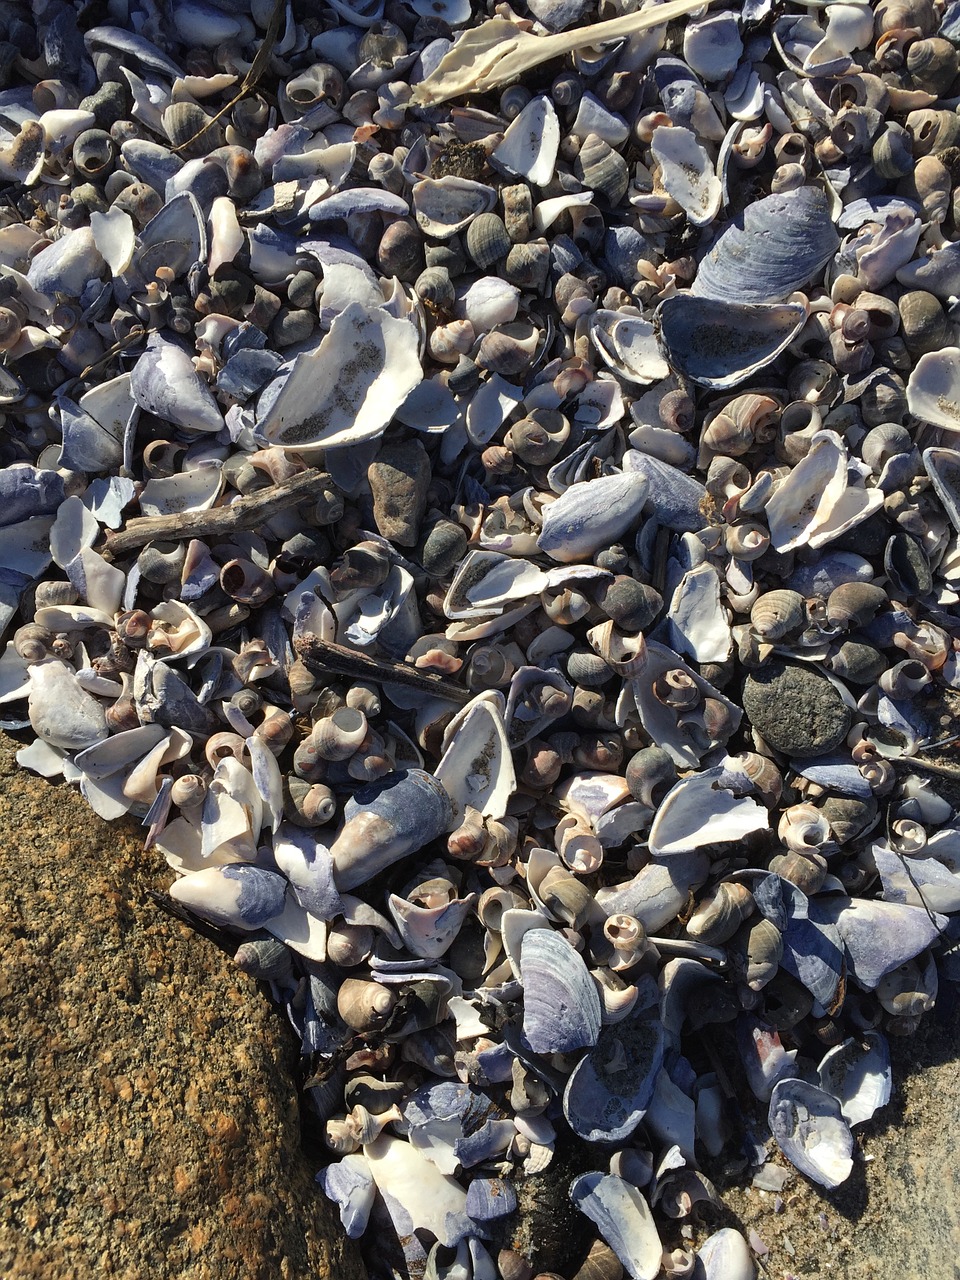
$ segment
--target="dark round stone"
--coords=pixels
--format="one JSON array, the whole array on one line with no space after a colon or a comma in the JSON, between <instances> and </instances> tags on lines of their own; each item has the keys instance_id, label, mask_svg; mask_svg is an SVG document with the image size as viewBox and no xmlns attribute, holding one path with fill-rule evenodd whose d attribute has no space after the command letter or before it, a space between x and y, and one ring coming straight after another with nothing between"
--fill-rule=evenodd
<instances>
[{"instance_id":1,"label":"dark round stone","mask_svg":"<svg viewBox=\"0 0 960 1280\"><path fill-rule=\"evenodd\" d=\"M792 758L809 758L831 751L841 743L850 728L850 711L828 679L805 666L771 660L749 676L744 684L743 707L753 726L771 747Z\"/></svg>"}]
</instances>

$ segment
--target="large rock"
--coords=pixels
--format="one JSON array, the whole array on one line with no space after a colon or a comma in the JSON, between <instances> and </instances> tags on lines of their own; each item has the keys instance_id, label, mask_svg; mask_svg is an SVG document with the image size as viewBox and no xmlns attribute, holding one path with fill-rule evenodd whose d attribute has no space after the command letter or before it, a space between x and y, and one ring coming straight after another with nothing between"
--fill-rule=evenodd
<instances>
[{"instance_id":1,"label":"large rock","mask_svg":"<svg viewBox=\"0 0 960 1280\"><path fill-rule=\"evenodd\" d=\"M330 1205L313 1181L319 1161L303 1151L295 1074L298 1062L294 1038L270 1000L216 946L164 915L147 895L170 881L158 854L142 852L142 831L132 823L108 825L97 819L72 789L45 783L16 768L13 741L0 735L0 1050L3 1106L0 1110L0 1275L55 1280L90 1276L203 1280L312 1280L326 1276L358 1280L365 1274Z\"/></svg>"},{"instance_id":2,"label":"large rock","mask_svg":"<svg viewBox=\"0 0 960 1280\"><path fill-rule=\"evenodd\" d=\"M748 676L743 689L743 707L753 726L771 747L791 758L808 758L828 753L842 742L850 727L851 714L837 690L826 677L802 664L770 660Z\"/></svg>"}]
</instances>

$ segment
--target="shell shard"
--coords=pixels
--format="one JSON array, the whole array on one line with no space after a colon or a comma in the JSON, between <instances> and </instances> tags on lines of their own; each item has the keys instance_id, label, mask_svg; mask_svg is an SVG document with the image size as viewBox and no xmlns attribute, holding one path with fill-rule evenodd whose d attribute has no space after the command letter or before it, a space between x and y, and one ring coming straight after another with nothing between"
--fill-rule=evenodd
<instances>
[{"instance_id":1,"label":"shell shard","mask_svg":"<svg viewBox=\"0 0 960 1280\"><path fill-rule=\"evenodd\" d=\"M443 1173L411 1144L382 1132L374 1141L366 1145L363 1151L378 1191L385 1201L398 1234L402 1237L418 1229L429 1230L445 1247L453 1247L471 1231L472 1225L466 1214L466 1193L455 1179Z\"/></svg>"},{"instance_id":2,"label":"shell shard","mask_svg":"<svg viewBox=\"0 0 960 1280\"><path fill-rule=\"evenodd\" d=\"M257 422L257 432L265 443L286 449L304 449L339 446L378 438L407 396L422 380L415 329L408 320L394 318L381 308L371 309L352 302L336 317L328 333L314 350L299 355L277 395Z\"/></svg>"},{"instance_id":3,"label":"shell shard","mask_svg":"<svg viewBox=\"0 0 960 1280\"><path fill-rule=\"evenodd\" d=\"M208 386L197 372L189 355L183 347L154 333L131 373L130 392L137 404L155 416L190 431L205 432L219 432L224 426L222 415Z\"/></svg>"},{"instance_id":4,"label":"shell shard","mask_svg":"<svg viewBox=\"0 0 960 1280\"><path fill-rule=\"evenodd\" d=\"M914 958L934 942L947 922L947 917L930 913L922 907L863 899L828 899L818 905L819 918L834 924L842 940L851 973L863 987L873 991L887 973Z\"/></svg>"},{"instance_id":5,"label":"shell shard","mask_svg":"<svg viewBox=\"0 0 960 1280\"><path fill-rule=\"evenodd\" d=\"M538 186L546 186L552 179L560 142L560 125L552 101L543 94L531 100L509 125L502 140L491 154L491 163L502 172L525 179Z\"/></svg>"},{"instance_id":6,"label":"shell shard","mask_svg":"<svg viewBox=\"0 0 960 1280\"><path fill-rule=\"evenodd\" d=\"M714 220L721 206L722 188L709 157L697 141L695 134L689 129L661 125L654 130L650 145L651 151L659 167L660 182L666 193L680 205L693 225L706 226ZM765 300L757 298L740 300L758 301Z\"/></svg>"},{"instance_id":7,"label":"shell shard","mask_svg":"<svg viewBox=\"0 0 960 1280\"><path fill-rule=\"evenodd\" d=\"M886 1105L890 1098L892 1083L889 1047L885 1037L877 1031L866 1031L859 1042L851 1037L829 1051L820 1062L818 1070L820 1087L838 1100L844 1118L851 1127L869 1120L879 1108Z\"/></svg>"},{"instance_id":8,"label":"shell shard","mask_svg":"<svg viewBox=\"0 0 960 1280\"><path fill-rule=\"evenodd\" d=\"M347 803L344 810L344 826L331 846L335 883L341 891L354 888L375 875L381 870L434 840L453 826L453 803L442 785L422 770L395 771L382 781L360 789Z\"/></svg>"},{"instance_id":9,"label":"shell shard","mask_svg":"<svg viewBox=\"0 0 960 1280\"><path fill-rule=\"evenodd\" d=\"M216 925L253 930L280 915L284 906L286 883L282 876L262 868L241 864L235 864L223 867L213 867L184 876L171 887L171 897L196 914Z\"/></svg>"},{"instance_id":10,"label":"shell shard","mask_svg":"<svg viewBox=\"0 0 960 1280\"><path fill-rule=\"evenodd\" d=\"M461 820L468 805L486 817L503 818L516 785L516 778L500 707L482 695L458 713L448 732L451 737L434 775L450 797L457 825Z\"/></svg>"},{"instance_id":11,"label":"shell shard","mask_svg":"<svg viewBox=\"0 0 960 1280\"><path fill-rule=\"evenodd\" d=\"M912 370L906 385L907 404L912 414L926 422L949 431L960 431L960 348L947 347L922 355Z\"/></svg>"},{"instance_id":12,"label":"shell shard","mask_svg":"<svg viewBox=\"0 0 960 1280\"><path fill-rule=\"evenodd\" d=\"M696 296L686 291L661 302L655 317L664 356L672 369L701 385L718 390L734 387L774 361L798 335L806 320L807 312L804 303L747 303Z\"/></svg>"},{"instance_id":13,"label":"shell shard","mask_svg":"<svg viewBox=\"0 0 960 1280\"><path fill-rule=\"evenodd\" d=\"M108 731L102 704L82 688L72 670L55 657L32 665L28 669L29 682L28 709L30 724L39 738L49 746L78 751L107 739Z\"/></svg>"},{"instance_id":14,"label":"shell shard","mask_svg":"<svg viewBox=\"0 0 960 1280\"><path fill-rule=\"evenodd\" d=\"M654 1280L661 1270L662 1244L649 1206L639 1189L617 1175L590 1172L575 1178L570 1187L570 1197L575 1206L595 1223L601 1235L613 1251L632 1280Z\"/></svg>"},{"instance_id":15,"label":"shell shard","mask_svg":"<svg viewBox=\"0 0 960 1280\"><path fill-rule=\"evenodd\" d=\"M688 853L707 845L741 840L750 833L768 828L768 811L750 795L737 795L719 785L723 770L718 766L681 781L671 790L659 808L650 832L649 841L651 852L659 858Z\"/></svg>"}]
</instances>

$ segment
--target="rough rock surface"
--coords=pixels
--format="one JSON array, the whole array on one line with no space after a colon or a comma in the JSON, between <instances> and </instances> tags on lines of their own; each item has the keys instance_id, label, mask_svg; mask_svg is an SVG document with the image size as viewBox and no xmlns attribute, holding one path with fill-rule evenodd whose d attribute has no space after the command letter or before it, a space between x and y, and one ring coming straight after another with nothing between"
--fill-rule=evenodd
<instances>
[{"instance_id":1,"label":"rough rock surface","mask_svg":"<svg viewBox=\"0 0 960 1280\"><path fill-rule=\"evenodd\" d=\"M216 946L160 912L147 895L168 885L160 856L142 852L142 833L133 823L108 825L97 819L72 787L52 786L16 768L12 739L0 735L0 1057L0 1275L25 1280L82 1280L94 1276L160 1280L302 1280L358 1280L365 1274L330 1205L313 1182L319 1159L303 1151L295 1075L297 1056L292 1036L269 999Z\"/></svg>"},{"instance_id":2,"label":"rough rock surface","mask_svg":"<svg viewBox=\"0 0 960 1280\"><path fill-rule=\"evenodd\" d=\"M823 676L800 665L770 660L747 678L743 692L743 707L752 724L771 747L793 758L807 758L828 752L840 744L849 729L850 713L833 685Z\"/></svg>"}]
</instances>

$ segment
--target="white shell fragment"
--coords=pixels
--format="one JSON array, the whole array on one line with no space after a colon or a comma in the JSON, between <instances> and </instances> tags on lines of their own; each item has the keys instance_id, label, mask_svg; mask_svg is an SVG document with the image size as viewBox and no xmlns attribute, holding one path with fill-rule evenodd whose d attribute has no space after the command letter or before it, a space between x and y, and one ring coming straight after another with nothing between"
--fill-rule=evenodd
<instances>
[{"instance_id":1,"label":"white shell fragment","mask_svg":"<svg viewBox=\"0 0 960 1280\"><path fill-rule=\"evenodd\" d=\"M403 400L422 380L415 330L408 320L394 318L381 308L371 310L352 303L335 319L328 334L313 351L299 355L280 391L256 426L265 442L286 449L329 447L373 439L380 435Z\"/></svg>"},{"instance_id":2,"label":"white shell fragment","mask_svg":"<svg viewBox=\"0 0 960 1280\"><path fill-rule=\"evenodd\" d=\"M492 153L491 161L495 167L515 177L523 178L538 186L546 186L552 178L560 141L560 125L551 98L541 95L531 100L510 124L501 142Z\"/></svg>"},{"instance_id":3,"label":"white shell fragment","mask_svg":"<svg viewBox=\"0 0 960 1280\"><path fill-rule=\"evenodd\" d=\"M950 431L960 431L960 347L946 347L923 355L912 370L906 386L907 403L911 413L926 422Z\"/></svg>"},{"instance_id":4,"label":"white shell fragment","mask_svg":"<svg viewBox=\"0 0 960 1280\"><path fill-rule=\"evenodd\" d=\"M53 658L29 666L30 687L28 701L30 723L38 737L51 746L74 751L81 750L107 738L108 733L102 704L80 687L73 671L58 659Z\"/></svg>"},{"instance_id":5,"label":"white shell fragment","mask_svg":"<svg viewBox=\"0 0 960 1280\"><path fill-rule=\"evenodd\" d=\"M769 1118L771 1130L784 1153L801 1172L828 1189L837 1187L848 1178L852 1170L853 1138L847 1123L841 1115L840 1103L822 1090L799 1079L783 1079L774 1086L770 1099Z\"/></svg>"},{"instance_id":6,"label":"white shell fragment","mask_svg":"<svg viewBox=\"0 0 960 1280\"><path fill-rule=\"evenodd\" d=\"M660 167L660 182L666 192L681 206L693 225L704 226L713 221L719 211L722 195L722 188L709 157L691 130L680 127L661 126L654 130L650 149Z\"/></svg>"},{"instance_id":7,"label":"white shell fragment","mask_svg":"<svg viewBox=\"0 0 960 1280\"><path fill-rule=\"evenodd\" d=\"M648 481L638 473L621 473L571 485L560 497L546 507L538 547L559 563L577 563L588 559L595 550L616 540L637 518L646 499Z\"/></svg>"}]
</instances>

